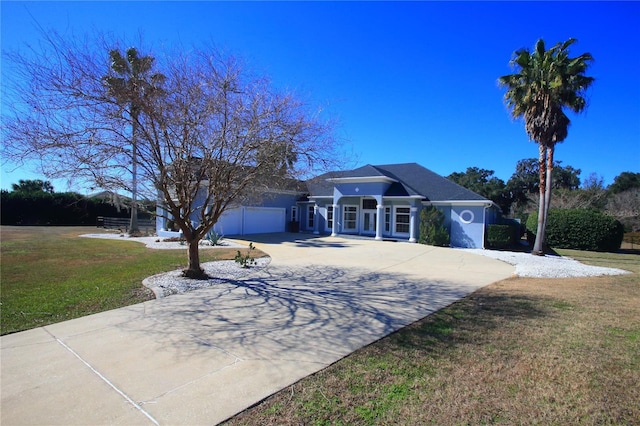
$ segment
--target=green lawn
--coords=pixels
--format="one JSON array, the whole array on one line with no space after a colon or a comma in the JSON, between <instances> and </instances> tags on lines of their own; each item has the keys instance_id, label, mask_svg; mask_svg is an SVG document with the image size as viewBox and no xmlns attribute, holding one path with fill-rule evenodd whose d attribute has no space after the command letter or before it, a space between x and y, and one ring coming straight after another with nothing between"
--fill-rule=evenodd
<instances>
[{"instance_id":1,"label":"green lawn","mask_svg":"<svg viewBox=\"0 0 640 426\"><path fill-rule=\"evenodd\" d=\"M102 239L80 238L81 234L102 232L94 227L10 227L2 226L0 230L1 245L0 296L0 332L5 334L37 327L141 302L153 298L153 293L141 285L143 279L154 274L186 267L186 250L152 250L137 242ZM232 249L201 250L201 261L232 259L237 251Z\"/></svg>"}]
</instances>

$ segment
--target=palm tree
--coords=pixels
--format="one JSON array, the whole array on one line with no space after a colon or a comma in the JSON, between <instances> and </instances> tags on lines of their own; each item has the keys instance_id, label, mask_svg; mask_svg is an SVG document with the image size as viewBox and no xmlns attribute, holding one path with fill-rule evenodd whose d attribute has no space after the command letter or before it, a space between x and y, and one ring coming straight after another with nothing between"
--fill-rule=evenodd
<instances>
[{"instance_id":1,"label":"palm tree","mask_svg":"<svg viewBox=\"0 0 640 426\"><path fill-rule=\"evenodd\" d=\"M572 38L546 50L544 41L539 38L532 53L527 49L518 49L509 64L515 69L516 73L500 77L498 83L507 89L504 98L513 118L524 118L526 131L530 138L538 144L539 152L539 189L540 195L537 233L532 254L544 255L543 247L546 225L546 220L551 200L551 177L555 144L564 141L568 134L569 119L564 112L565 108L577 113L583 111L587 104L584 96L587 89L595 79L584 75L593 58L588 52L574 58L570 58L568 49L577 40Z\"/></svg>"},{"instance_id":2,"label":"palm tree","mask_svg":"<svg viewBox=\"0 0 640 426\"><path fill-rule=\"evenodd\" d=\"M159 92L164 79L162 74L149 75L153 67L154 58L150 56L139 56L138 52L134 47L127 49L124 56L117 50L111 50L109 54L111 61L111 69L116 75L108 75L103 78L109 93L119 105L127 107L131 122L132 168L132 185L131 189L132 195L130 233L133 234L139 232L137 216L137 129L140 113L151 95Z\"/></svg>"}]
</instances>

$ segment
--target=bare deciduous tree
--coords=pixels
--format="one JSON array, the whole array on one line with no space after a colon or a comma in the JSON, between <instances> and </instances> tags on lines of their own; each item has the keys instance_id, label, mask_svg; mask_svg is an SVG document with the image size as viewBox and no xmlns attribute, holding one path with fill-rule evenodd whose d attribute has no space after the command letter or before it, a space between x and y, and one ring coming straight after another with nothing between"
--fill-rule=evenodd
<instances>
[{"instance_id":1,"label":"bare deciduous tree","mask_svg":"<svg viewBox=\"0 0 640 426\"><path fill-rule=\"evenodd\" d=\"M627 226L632 232L636 232L640 231L640 188L631 188L624 191L613 194L609 197L606 208L606 213L617 219Z\"/></svg>"},{"instance_id":2,"label":"bare deciduous tree","mask_svg":"<svg viewBox=\"0 0 640 426\"><path fill-rule=\"evenodd\" d=\"M188 245L188 265L184 275L196 278L205 276L199 261L198 244L226 210L240 203L260 198L266 191L290 184L292 180L335 165L336 154L331 125L310 109L293 94L275 90L266 78L252 75L239 59L213 48L184 50L172 55L155 56L148 51L144 56L156 59L150 74L164 76L154 82L154 88L135 100L135 114L123 114L123 106L132 105L114 94L114 86L104 77L114 72L109 52L122 51L119 43L83 43L54 35L48 36L40 48L5 54L5 62L10 64L9 85L2 89L11 101L7 113L3 112L3 158L14 163L38 160L48 177L64 177L83 180L103 189L131 189L131 174L134 164L141 190L159 200L181 230ZM132 134L124 129L133 129L135 133L136 156L132 156Z\"/></svg>"}]
</instances>

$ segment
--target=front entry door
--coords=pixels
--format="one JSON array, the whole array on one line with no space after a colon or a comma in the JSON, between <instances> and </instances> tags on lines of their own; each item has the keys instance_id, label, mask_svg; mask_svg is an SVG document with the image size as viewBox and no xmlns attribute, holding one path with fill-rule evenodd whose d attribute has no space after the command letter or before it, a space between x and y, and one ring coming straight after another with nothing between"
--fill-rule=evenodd
<instances>
[{"instance_id":1,"label":"front entry door","mask_svg":"<svg viewBox=\"0 0 640 426\"><path fill-rule=\"evenodd\" d=\"M377 214L376 210L363 210L363 225L362 234L376 234L377 218Z\"/></svg>"}]
</instances>

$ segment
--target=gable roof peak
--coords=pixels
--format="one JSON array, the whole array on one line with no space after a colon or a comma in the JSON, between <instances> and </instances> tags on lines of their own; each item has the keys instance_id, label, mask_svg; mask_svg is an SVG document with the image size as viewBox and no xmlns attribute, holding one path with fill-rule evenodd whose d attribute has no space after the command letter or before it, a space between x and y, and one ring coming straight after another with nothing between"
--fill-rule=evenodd
<instances>
[{"instance_id":1,"label":"gable roof peak","mask_svg":"<svg viewBox=\"0 0 640 426\"><path fill-rule=\"evenodd\" d=\"M357 168L343 172L341 177L366 177L383 176L387 176L378 169L378 168L370 164Z\"/></svg>"}]
</instances>

